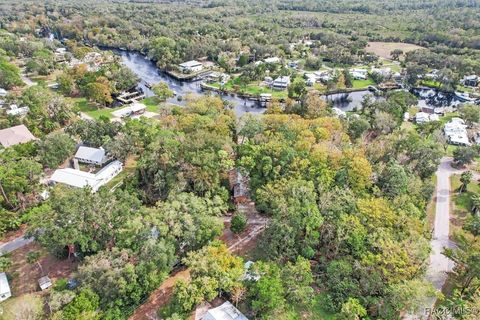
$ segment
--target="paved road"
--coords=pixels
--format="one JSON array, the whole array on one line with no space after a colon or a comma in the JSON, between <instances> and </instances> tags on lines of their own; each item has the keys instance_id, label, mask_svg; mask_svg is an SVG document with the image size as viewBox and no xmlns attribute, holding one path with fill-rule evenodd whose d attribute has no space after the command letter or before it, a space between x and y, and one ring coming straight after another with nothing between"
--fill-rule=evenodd
<instances>
[{"instance_id":1,"label":"paved road","mask_svg":"<svg viewBox=\"0 0 480 320\"><path fill-rule=\"evenodd\" d=\"M26 238L23 236L21 236L1 245L0 246L0 253L9 253L30 243L33 241L33 238Z\"/></svg>"},{"instance_id":2,"label":"paved road","mask_svg":"<svg viewBox=\"0 0 480 320\"><path fill-rule=\"evenodd\" d=\"M452 158L443 157L441 161L440 165L436 172L437 178L436 195L435 193L436 209L433 234L431 242L432 251L430 256L430 260L426 275L426 280L430 282L437 290L441 290L447 278L447 273L453 269L454 263L442 254L444 248L450 248L454 247L454 243L449 239L450 225L450 194L452 190L450 190L450 175L463 172L451 167ZM428 298L425 302L423 307L415 314L410 314L404 317L404 319L427 319L426 312L427 308L432 308L436 302L436 298Z\"/></svg>"}]
</instances>

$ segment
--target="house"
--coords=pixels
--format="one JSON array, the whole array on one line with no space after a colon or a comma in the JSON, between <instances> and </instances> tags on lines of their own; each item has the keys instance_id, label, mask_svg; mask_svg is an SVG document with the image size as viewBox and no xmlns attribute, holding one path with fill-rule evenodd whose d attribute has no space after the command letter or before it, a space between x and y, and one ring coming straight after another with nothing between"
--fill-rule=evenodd
<instances>
[{"instance_id":1,"label":"house","mask_svg":"<svg viewBox=\"0 0 480 320\"><path fill-rule=\"evenodd\" d=\"M191 60L180 64L179 65L180 70L185 73L198 72L202 70L203 68L203 64L195 60Z\"/></svg>"},{"instance_id":2,"label":"house","mask_svg":"<svg viewBox=\"0 0 480 320\"><path fill-rule=\"evenodd\" d=\"M76 159L80 162L90 164L101 166L105 163L107 159L105 150L102 148L93 148L84 146L80 146L77 151L74 157Z\"/></svg>"},{"instance_id":3,"label":"house","mask_svg":"<svg viewBox=\"0 0 480 320\"><path fill-rule=\"evenodd\" d=\"M0 302L5 300L11 297L11 292L7 277L5 273L3 272L1 273L0 274Z\"/></svg>"},{"instance_id":4,"label":"house","mask_svg":"<svg viewBox=\"0 0 480 320\"><path fill-rule=\"evenodd\" d=\"M309 73L305 74L306 81L306 85L311 86L312 86L316 83L318 79L316 74L312 73Z\"/></svg>"},{"instance_id":5,"label":"house","mask_svg":"<svg viewBox=\"0 0 480 320\"><path fill-rule=\"evenodd\" d=\"M368 76L368 73L366 69L351 69L350 72L351 76L355 79L353 80L366 80Z\"/></svg>"},{"instance_id":6,"label":"house","mask_svg":"<svg viewBox=\"0 0 480 320\"><path fill-rule=\"evenodd\" d=\"M272 57L264 59L264 62L270 64L277 64L281 62L280 58L276 57Z\"/></svg>"},{"instance_id":7,"label":"house","mask_svg":"<svg viewBox=\"0 0 480 320\"><path fill-rule=\"evenodd\" d=\"M6 114L10 116L21 116L26 115L29 111L29 107L25 106L26 107L19 107L15 104L11 104L13 105L10 105L10 109L6 111Z\"/></svg>"},{"instance_id":8,"label":"house","mask_svg":"<svg viewBox=\"0 0 480 320\"><path fill-rule=\"evenodd\" d=\"M433 121L437 121L439 120L439 116L435 114L431 114L424 112L418 112L415 116L415 122L418 124L422 124L427 123Z\"/></svg>"},{"instance_id":9,"label":"house","mask_svg":"<svg viewBox=\"0 0 480 320\"><path fill-rule=\"evenodd\" d=\"M88 186L92 188L92 192L96 192L102 186L106 184L110 181L116 176L123 170L123 164L119 161L115 160L107 165L99 171L96 174L70 168L61 169L57 169L51 177L51 181L68 185L73 187L82 188Z\"/></svg>"},{"instance_id":10,"label":"house","mask_svg":"<svg viewBox=\"0 0 480 320\"><path fill-rule=\"evenodd\" d=\"M375 73L380 75L385 78L388 78L391 74L391 68L388 67L384 68L376 68L372 67L371 69L371 73Z\"/></svg>"},{"instance_id":11,"label":"house","mask_svg":"<svg viewBox=\"0 0 480 320\"><path fill-rule=\"evenodd\" d=\"M459 118L452 118L450 122L446 123L444 127L444 134L450 144L457 145L470 146L471 144L468 137L467 131L467 127L463 119Z\"/></svg>"},{"instance_id":12,"label":"house","mask_svg":"<svg viewBox=\"0 0 480 320\"><path fill-rule=\"evenodd\" d=\"M274 80L272 84L273 88L276 89L283 90L287 88L290 83L290 77L288 76L281 76Z\"/></svg>"},{"instance_id":13,"label":"house","mask_svg":"<svg viewBox=\"0 0 480 320\"><path fill-rule=\"evenodd\" d=\"M229 302L227 301L218 307L214 308L208 310L204 317L203 316L202 320L249 320L242 313Z\"/></svg>"},{"instance_id":14,"label":"house","mask_svg":"<svg viewBox=\"0 0 480 320\"><path fill-rule=\"evenodd\" d=\"M117 110L112 113L115 117L121 118L138 116L144 114L146 110L146 105L143 104L138 102L133 102L130 106Z\"/></svg>"},{"instance_id":15,"label":"house","mask_svg":"<svg viewBox=\"0 0 480 320\"><path fill-rule=\"evenodd\" d=\"M19 144L26 143L36 139L24 124L12 127L0 130L0 144L5 148Z\"/></svg>"},{"instance_id":16,"label":"house","mask_svg":"<svg viewBox=\"0 0 480 320\"><path fill-rule=\"evenodd\" d=\"M405 112L403 118L403 119L406 123L407 120L408 122L410 118L410 114L409 112Z\"/></svg>"},{"instance_id":17,"label":"house","mask_svg":"<svg viewBox=\"0 0 480 320\"><path fill-rule=\"evenodd\" d=\"M470 76L466 76L460 81L464 86L473 87L477 87L479 83L479 77L476 75L468 75Z\"/></svg>"},{"instance_id":18,"label":"house","mask_svg":"<svg viewBox=\"0 0 480 320\"><path fill-rule=\"evenodd\" d=\"M52 286L52 284L51 279L47 276L42 276L38 281L39 286L41 289L43 291L47 289Z\"/></svg>"},{"instance_id":19,"label":"house","mask_svg":"<svg viewBox=\"0 0 480 320\"><path fill-rule=\"evenodd\" d=\"M5 89L1 88L0 89L0 97L5 97L8 93Z\"/></svg>"}]
</instances>

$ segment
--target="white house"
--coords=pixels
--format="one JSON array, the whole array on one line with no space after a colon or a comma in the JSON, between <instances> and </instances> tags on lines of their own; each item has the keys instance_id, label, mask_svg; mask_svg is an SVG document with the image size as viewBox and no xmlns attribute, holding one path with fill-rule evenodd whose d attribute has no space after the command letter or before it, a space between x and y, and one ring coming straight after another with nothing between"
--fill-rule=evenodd
<instances>
[{"instance_id":1,"label":"white house","mask_svg":"<svg viewBox=\"0 0 480 320\"><path fill-rule=\"evenodd\" d=\"M341 118L345 118L347 113L342 110L336 107L333 107L332 110L334 112L337 117Z\"/></svg>"},{"instance_id":2,"label":"white house","mask_svg":"<svg viewBox=\"0 0 480 320\"><path fill-rule=\"evenodd\" d=\"M105 150L102 148L93 148L84 146L80 146L77 151L74 157L80 162L85 163L97 165L101 166L105 163L107 159Z\"/></svg>"},{"instance_id":3,"label":"white house","mask_svg":"<svg viewBox=\"0 0 480 320\"><path fill-rule=\"evenodd\" d=\"M205 315L202 319L203 320L248 320L248 318L246 317L236 308L229 302L227 301L218 307L210 309Z\"/></svg>"},{"instance_id":4,"label":"white house","mask_svg":"<svg viewBox=\"0 0 480 320\"><path fill-rule=\"evenodd\" d=\"M423 112L418 112L415 116L415 122L418 124L422 124L433 121L437 121L439 120L439 116L435 114L430 114Z\"/></svg>"},{"instance_id":5,"label":"white house","mask_svg":"<svg viewBox=\"0 0 480 320\"><path fill-rule=\"evenodd\" d=\"M193 72L197 72L202 70L203 68L203 64L195 60L190 60L192 61L189 61L179 64L179 66L183 73L184 72L188 72L186 73Z\"/></svg>"},{"instance_id":6,"label":"white house","mask_svg":"<svg viewBox=\"0 0 480 320\"><path fill-rule=\"evenodd\" d=\"M145 113L146 109L146 105L143 104L138 102L134 102L129 106L112 112L113 115L118 118L123 118L133 116L138 116Z\"/></svg>"},{"instance_id":7,"label":"white house","mask_svg":"<svg viewBox=\"0 0 480 320\"><path fill-rule=\"evenodd\" d=\"M5 89L1 88L0 89L0 97L5 97L7 94L8 93Z\"/></svg>"},{"instance_id":8,"label":"white house","mask_svg":"<svg viewBox=\"0 0 480 320\"><path fill-rule=\"evenodd\" d=\"M368 71L365 69L352 69L351 68L350 73L355 80L366 80L368 76Z\"/></svg>"},{"instance_id":9,"label":"white house","mask_svg":"<svg viewBox=\"0 0 480 320\"><path fill-rule=\"evenodd\" d=\"M51 177L51 181L68 185L73 187L82 188L87 186L91 187L93 192L96 192L102 186L106 184L110 181L122 171L123 167L122 163L119 161L113 161L99 171L95 174L74 169L70 168L61 169L57 169Z\"/></svg>"},{"instance_id":10,"label":"white house","mask_svg":"<svg viewBox=\"0 0 480 320\"><path fill-rule=\"evenodd\" d=\"M280 63L280 58L278 57L272 57L264 59L264 62L267 63L272 64L276 64Z\"/></svg>"},{"instance_id":11,"label":"white house","mask_svg":"<svg viewBox=\"0 0 480 320\"><path fill-rule=\"evenodd\" d=\"M478 86L479 82L479 77L476 75L467 75L469 76L465 76L460 82L465 86L474 87Z\"/></svg>"},{"instance_id":12,"label":"white house","mask_svg":"<svg viewBox=\"0 0 480 320\"><path fill-rule=\"evenodd\" d=\"M11 297L11 292L7 277L5 273L3 272L1 273L0 274L0 302L5 300Z\"/></svg>"},{"instance_id":13,"label":"white house","mask_svg":"<svg viewBox=\"0 0 480 320\"><path fill-rule=\"evenodd\" d=\"M290 83L290 77L288 76L281 76L274 80L272 84L273 88L276 89L283 90L287 88Z\"/></svg>"},{"instance_id":14,"label":"white house","mask_svg":"<svg viewBox=\"0 0 480 320\"><path fill-rule=\"evenodd\" d=\"M454 145L459 145L470 146L471 144L468 137L467 131L467 127L463 119L459 118L452 118L450 122L446 123L444 127L444 132L445 136L448 140L448 142Z\"/></svg>"},{"instance_id":15,"label":"white house","mask_svg":"<svg viewBox=\"0 0 480 320\"><path fill-rule=\"evenodd\" d=\"M19 107L15 104L11 104L13 105L10 105L10 109L6 111L6 114L12 116L19 116L26 115L29 111L29 107L25 106L26 107Z\"/></svg>"}]
</instances>

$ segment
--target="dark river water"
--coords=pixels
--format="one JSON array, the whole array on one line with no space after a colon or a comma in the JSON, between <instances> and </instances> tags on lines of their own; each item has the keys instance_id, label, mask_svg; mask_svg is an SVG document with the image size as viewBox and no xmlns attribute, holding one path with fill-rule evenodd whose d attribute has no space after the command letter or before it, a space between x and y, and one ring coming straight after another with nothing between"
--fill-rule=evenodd
<instances>
[{"instance_id":1,"label":"dark river water","mask_svg":"<svg viewBox=\"0 0 480 320\"><path fill-rule=\"evenodd\" d=\"M178 96L184 96L190 93L199 94L208 94L219 95L223 99L229 101L238 117L247 112L256 113L263 113L266 108L259 106L258 102L238 97L235 95L227 95L204 91L200 88L201 81L179 81L162 72L156 67L155 63L147 59L141 53L115 50L114 52L121 56L123 63L133 71L140 79L139 87L143 89L147 97L154 95L152 91L146 87L145 83L156 83L162 81L167 83L177 96L168 100L166 101L183 106L185 100L177 100ZM419 99L419 107L437 107L454 106L462 102L452 93L448 94L426 89L417 89L412 91ZM356 92L332 94L325 96L326 100L331 102L333 106L345 111L351 111L357 109L361 109L361 104L364 96L372 92L365 90Z\"/></svg>"}]
</instances>

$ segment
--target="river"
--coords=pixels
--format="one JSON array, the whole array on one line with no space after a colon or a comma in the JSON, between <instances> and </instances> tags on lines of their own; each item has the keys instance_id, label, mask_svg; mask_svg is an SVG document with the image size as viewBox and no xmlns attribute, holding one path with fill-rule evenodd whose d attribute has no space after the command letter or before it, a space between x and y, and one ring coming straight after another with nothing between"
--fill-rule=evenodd
<instances>
[{"instance_id":1,"label":"river","mask_svg":"<svg viewBox=\"0 0 480 320\"><path fill-rule=\"evenodd\" d=\"M139 87L141 87L147 97L155 95L146 85L148 83L166 82L172 90L174 90L177 96L166 101L171 103L181 105L186 104L184 99L177 99L178 96L184 96L190 93L197 94L207 94L207 91L202 90L200 86L202 81L179 81L160 71L155 64L140 53L126 51L114 50L115 53L121 56L123 63L135 73L140 78ZM412 91L419 99L418 107L423 108L431 108L449 106L455 106L462 102L452 93L448 94L428 89L417 89ZM351 111L361 109L361 104L365 95L372 93L367 90L348 93L341 93L326 95L325 97L327 101L331 102L333 106L344 111ZM238 97L235 95L221 94L210 92L210 94L217 95L231 104L237 116L241 115L248 112L255 113L263 113L266 109L260 106L258 102Z\"/></svg>"}]
</instances>

